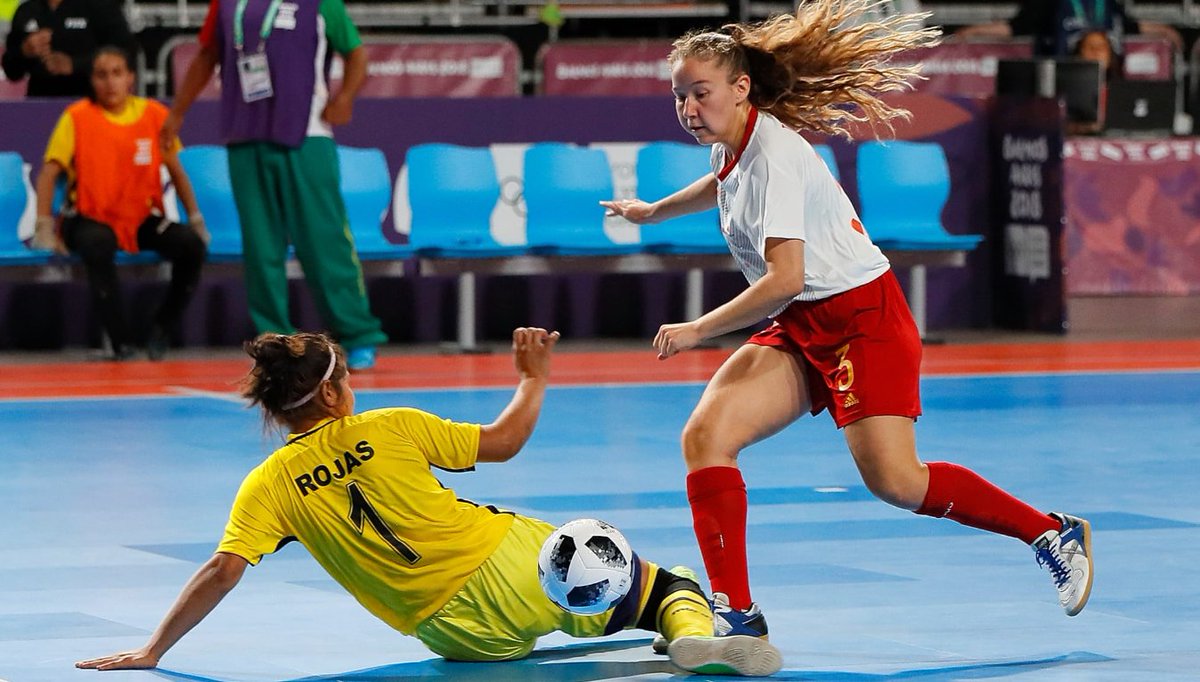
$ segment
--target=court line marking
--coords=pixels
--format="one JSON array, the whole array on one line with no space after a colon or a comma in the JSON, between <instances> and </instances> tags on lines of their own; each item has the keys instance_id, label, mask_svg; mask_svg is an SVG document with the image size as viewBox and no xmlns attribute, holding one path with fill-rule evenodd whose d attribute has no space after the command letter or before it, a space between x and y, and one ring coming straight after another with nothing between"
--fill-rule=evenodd
<instances>
[{"instance_id":1,"label":"court line marking","mask_svg":"<svg viewBox=\"0 0 1200 682\"><path fill-rule=\"evenodd\" d=\"M33 396L29 397L11 396L0 397L0 403L88 401L99 400L204 398L239 404L246 404L235 392L221 392L176 385L163 385L163 392L155 393L106 394L59 396ZM1160 374L1175 375L1200 374L1200 368L1171 368L1155 369L1136 368L1130 369L1059 370L1039 371L1005 371L922 375L922 381L1000 378L1026 378L1072 376L1152 375ZM456 391L514 391L517 384L515 377L512 384L498 385L454 385L434 387L353 387L355 394L398 393L426 393ZM547 385L548 390L609 389L655 387L704 386L708 380L700 381L689 380L645 382L632 380L625 382L570 383Z\"/></svg>"},{"instance_id":2,"label":"court line marking","mask_svg":"<svg viewBox=\"0 0 1200 682\"><path fill-rule=\"evenodd\" d=\"M186 386L168 385L163 388L170 393L183 396L207 398L234 403L240 405L246 405L247 401L235 392L223 392L192 388Z\"/></svg>"}]
</instances>

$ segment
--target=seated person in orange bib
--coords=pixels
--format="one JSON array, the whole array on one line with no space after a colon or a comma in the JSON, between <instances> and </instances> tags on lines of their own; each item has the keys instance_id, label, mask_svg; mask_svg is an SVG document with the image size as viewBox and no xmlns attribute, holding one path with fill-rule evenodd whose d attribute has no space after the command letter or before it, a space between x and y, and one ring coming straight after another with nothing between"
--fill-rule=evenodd
<instances>
[{"instance_id":1,"label":"seated person in orange bib","mask_svg":"<svg viewBox=\"0 0 1200 682\"><path fill-rule=\"evenodd\" d=\"M69 104L52 133L37 182L37 218L33 246L78 254L84 263L101 327L110 340L114 359L127 359L133 355L122 307L115 257L118 249L131 253L152 249L171 262L171 279L164 299L155 313L146 343L150 359L162 359L171 335L198 283L209 237L188 179L178 160L179 140L167 151L160 150L157 135L168 109L156 102L132 95L135 79L126 54L120 49L105 46L93 57L91 79L94 96ZM164 164L190 218L185 226L165 218L160 169ZM57 179L66 172L69 191L62 213L61 235L56 229L52 208Z\"/></svg>"},{"instance_id":2,"label":"seated person in orange bib","mask_svg":"<svg viewBox=\"0 0 1200 682\"><path fill-rule=\"evenodd\" d=\"M155 667L166 652L209 613L240 580L246 568L294 539L303 544L319 564L370 612L400 632L416 637L437 654L456 661L504 661L527 657L539 637L558 630L579 637L598 637L634 627L663 634L672 663L688 671L764 676L781 668L780 655L770 644L755 637L714 637L713 612L688 569L666 571L634 554L631 590L608 610L591 616L568 612L552 603L539 582L538 555L554 528L543 521L465 500L440 482L432 470L466 471L481 462L504 462L515 456L531 435L543 404L551 353L560 335L535 328L519 328L513 332L513 358L520 381L511 401L491 424L458 423L412 408L377 409L356 414L344 351L324 334L263 334L245 346L255 365L243 382L243 396L262 407L266 420L290 431L284 445L248 474L236 496L225 533L213 556L191 579L143 648L76 663L78 667L105 670Z\"/></svg>"}]
</instances>

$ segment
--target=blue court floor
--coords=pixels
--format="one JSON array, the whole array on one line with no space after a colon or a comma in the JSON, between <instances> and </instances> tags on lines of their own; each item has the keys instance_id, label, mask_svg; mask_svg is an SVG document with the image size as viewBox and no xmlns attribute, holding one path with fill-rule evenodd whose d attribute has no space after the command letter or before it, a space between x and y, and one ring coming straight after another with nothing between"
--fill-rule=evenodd
<instances>
[{"instance_id":1,"label":"blue court floor","mask_svg":"<svg viewBox=\"0 0 1200 682\"><path fill-rule=\"evenodd\" d=\"M925 460L949 459L971 467L1040 508L1080 514L1092 520L1097 568L1091 603L1076 619L1063 616L1048 578L1018 541L899 511L870 498L828 416L804 420L742 455L751 501L749 533L752 583L786 663L776 679L821 681L1084 680L1122 682L1200 680L1200 372L932 377L924 381L918 441ZM266 559L152 671L107 673L73 670L73 661L140 646L219 537L241 477L278 443L255 415L225 394L174 397L0 402L0 679L15 682L90 680L402 680L428 677L485 682L686 678L649 650L650 634L634 631L604 641L548 636L530 660L503 664L451 664L435 659L419 644L375 620L326 576L297 543ZM680 428L703 387L699 384L552 387L538 431L518 459L442 478L462 496L560 522L593 515L621 527L641 554L664 565L686 563L702 569L692 533L677 442ZM405 403L460 420L490 421L511 396L508 389L358 392L359 409Z\"/></svg>"}]
</instances>

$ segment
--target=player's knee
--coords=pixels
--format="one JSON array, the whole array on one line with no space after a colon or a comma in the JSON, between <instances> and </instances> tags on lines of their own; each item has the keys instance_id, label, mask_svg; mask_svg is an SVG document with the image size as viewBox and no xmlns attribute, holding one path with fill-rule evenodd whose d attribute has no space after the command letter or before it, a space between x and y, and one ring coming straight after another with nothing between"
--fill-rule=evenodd
<instances>
[{"instance_id":1,"label":"player's knee","mask_svg":"<svg viewBox=\"0 0 1200 682\"><path fill-rule=\"evenodd\" d=\"M107 234L94 232L83 235L77 237L74 244L74 250L88 267L106 266L114 261L118 246L115 236L109 230Z\"/></svg>"},{"instance_id":2,"label":"player's knee","mask_svg":"<svg viewBox=\"0 0 1200 682\"><path fill-rule=\"evenodd\" d=\"M714 421L701 414L694 414L685 425L681 437L681 443L684 459L690 470L712 466L732 466L736 462L738 447L729 441L729 432L714 425Z\"/></svg>"},{"instance_id":3,"label":"player's knee","mask_svg":"<svg viewBox=\"0 0 1200 682\"><path fill-rule=\"evenodd\" d=\"M906 472L882 471L863 474L864 482L871 493L881 500L893 506L910 510L919 507L925 494L924 486L918 477L910 475Z\"/></svg>"},{"instance_id":4,"label":"player's knee","mask_svg":"<svg viewBox=\"0 0 1200 682\"><path fill-rule=\"evenodd\" d=\"M197 263L201 263L205 260L207 253L207 246L201 237L194 232L190 232L190 236L185 244L184 254L187 261Z\"/></svg>"}]
</instances>

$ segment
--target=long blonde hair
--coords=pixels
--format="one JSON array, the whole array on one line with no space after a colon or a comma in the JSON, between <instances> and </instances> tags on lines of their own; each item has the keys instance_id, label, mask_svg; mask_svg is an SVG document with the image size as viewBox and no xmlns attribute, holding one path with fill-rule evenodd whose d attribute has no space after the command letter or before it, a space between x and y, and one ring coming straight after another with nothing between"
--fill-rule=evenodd
<instances>
[{"instance_id":1,"label":"long blonde hair","mask_svg":"<svg viewBox=\"0 0 1200 682\"><path fill-rule=\"evenodd\" d=\"M914 19L928 16L899 14L875 21L854 24L862 15L876 8L880 0L809 0L800 4L794 15L782 14L757 24L728 24L719 32L692 32L675 41L668 61L673 65L687 58L713 60L729 70L732 80L744 73L751 78L750 103L794 129L850 138L849 125L868 122L878 137L878 124L891 131L893 119L909 120L911 112L888 104L879 96L885 93L912 90L912 80L919 78L920 65L893 65L893 57L906 50L937 45L941 29L914 27Z\"/></svg>"}]
</instances>

